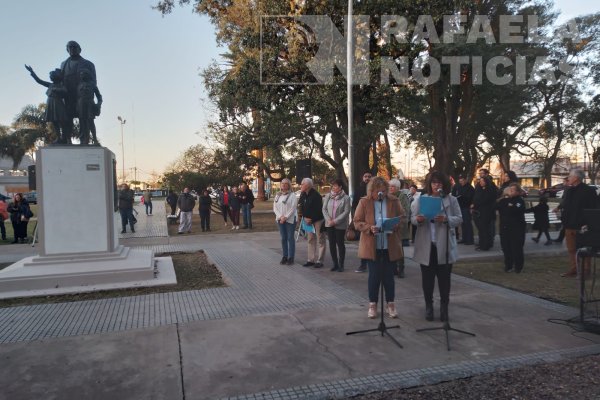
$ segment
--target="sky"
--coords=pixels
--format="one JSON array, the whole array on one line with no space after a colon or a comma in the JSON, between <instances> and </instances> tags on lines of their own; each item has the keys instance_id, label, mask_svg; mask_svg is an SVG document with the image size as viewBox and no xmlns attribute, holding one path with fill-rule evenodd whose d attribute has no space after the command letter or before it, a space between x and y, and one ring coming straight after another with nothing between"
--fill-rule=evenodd
<instances>
[{"instance_id":1,"label":"sky","mask_svg":"<svg viewBox=\"0 0 600 400\"><path fill-rule=\"evenodd\" d=\"M134 179L133 167L137 168L139 181L148 179L151 172L160 173L188 147L206 141L206 124L212 117L213 108L207 98L199 72L227 50L216 46L214 29L207 17L192 13L190 6L176 8L173 13L164 17L152 7L157 0L21 0L17 1L1 0L0 27L0 49L3 56L0 65L0 124L9 125L24 106L46 102L45 88L35 83L23 65L31 65L41 79L48 80L48 73L68 57L64 46L70 40L76 40L82 48L82 56L95 64L99 89L103 96L102 115L95 119L100 143L114 152L120 166L123 161L119 116L126 120L123 129L124 162L128 179ZM556 7L562 11L564 19L600 10L600 3L587 0L556 0Z\"/></svg>"}]
</instances>

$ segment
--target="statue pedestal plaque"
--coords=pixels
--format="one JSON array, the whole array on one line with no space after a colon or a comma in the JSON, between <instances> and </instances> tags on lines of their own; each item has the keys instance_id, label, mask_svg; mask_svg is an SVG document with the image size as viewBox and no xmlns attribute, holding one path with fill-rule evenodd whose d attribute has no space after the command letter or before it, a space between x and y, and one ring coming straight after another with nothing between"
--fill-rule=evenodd
<instances>
[{"instance_id":1,"label":"statue pedestal plaque","mask_svg":"<svg viewBox=\"0 0 600 400\"><path fill-rule=\"evenodd\" d=\"M117 230L119 217L117 202L115 158L113 153L106 148L91 146L49 146L37 151L38 229L41 255L24 259L0 271L0 298L71 293L120 288L175 284L176 280L171 257L155 258L152 250L131 249L118 244Z\"/></svg>"}]
</instances>

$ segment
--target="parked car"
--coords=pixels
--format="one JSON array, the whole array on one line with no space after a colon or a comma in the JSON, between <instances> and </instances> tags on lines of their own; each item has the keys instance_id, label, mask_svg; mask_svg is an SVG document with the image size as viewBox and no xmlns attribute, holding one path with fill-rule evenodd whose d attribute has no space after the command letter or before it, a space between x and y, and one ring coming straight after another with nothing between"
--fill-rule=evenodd
<instances>
[{"instance_id":1,"label":"parked car","mask_svg":"<svg viewBox=\"0 0 600 400\"><path fill-rule=\"evenodd\" d=\"M37 204L37 193L34 191L30 192L28 192L23 194L24 199L29 203L32 204Z\"/></svg>"},{"instance_id":2,"label":"parked car","mask_svg":"<svg viewBox=\"0 0 600 400\"><path fill-rule=\"evenodd\" d=\"M593 184L589 184L589 186L596 190L596 194L600 196L600 185ZM557 192L556 197L559 198L563 198L564 193L564 189Z\"/></svg>"},{"instance_id":3,"label":"parked car","mask_svg":"<svg viewBox=\"0 0 600 400\"><path fill-rule=\"evenodd\" d=\"M541 189L539 190L539 194L540 196L544 196L544 195L551 198L556 197L557 197L557 193L562 190L564 190L565 186L563 183L559 183L548 188Z\"/></svg>"}]
</instances>

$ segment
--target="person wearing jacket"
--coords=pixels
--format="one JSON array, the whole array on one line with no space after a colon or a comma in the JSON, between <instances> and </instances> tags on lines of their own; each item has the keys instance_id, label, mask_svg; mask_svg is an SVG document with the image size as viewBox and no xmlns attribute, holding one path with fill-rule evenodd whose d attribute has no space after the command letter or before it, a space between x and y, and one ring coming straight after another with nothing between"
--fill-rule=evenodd
<instances>
[{"instance_id":1,"label":"person wearing jacket","mask_svg":"<svg viewBox=\"0 0 600 400\"><path fill-rule=\"evenodd\" d=\"M473 218L477 227L479 236L479 244L476 250L488 251L493 245L492 231L489 226L495 223L495 205L497 197L497 190L488 177L480 177L473 198L473 203L471 207L473 214Z\"/></svg>"},{"instance_id":2,"label":"person wearing jacket","mask_svg":"<svg viewBox=\"0 0 600 400\"><path fill-rule=\"evenodd\" d=\"M332 271L344 272L345 250L345 233L349 223L349 217L351 210L351 204L349 196L343 191L343 180L337 179L332 182L330 193L324 197L322 211L328 239L330 252L333 263Z\"/></svg>"},{"instance_id":3,"label":"person wearing jacket","mask_svg":"<svg viewBox=\"0 0 600 400\"><path fill-rule=\"evenodd\" d=\"M177 205L180 210L180 224L178 230L178 234L191 233L192 224L192 220L193 210L195 206L195 201L194 197L190 194L189 190L190 189L186 187L179 197L177 201Z\"/></svg>"},{"instance_id":4,"label":"person wearing jacket","mask_svg":"<svg viewBox=\"0 0 600 400\"><path fill-rule=\"evenodd\" d=\"M526 211L525 202L521 196L522 190L518 183L514 182L505 187L503 197L498 199L496 207L499 214L501 247L504 255L505 272L510 272L514 270L517 274L522 271L524 264L524 255L523 248L525 240L526 225L524 216Z\"/></svg>"},{"instance_id":5,"label":"person wearing jacket","mask_svg":"<svg viewBox=\"0 0 600 400\"><path fill-rule=\"evenodd\" d=\"M126 228L127 224L129 224L131 232L136 233L134 228L135 220L133 214L134 191L130 189L128 184L123 184L118 194L118 206L120 213L121 217L122 229L121 234L126 233Z\"/></svg>"},{"instance_id":6,"label":"person wearing jacket","mask_svg":"<svg viewBox=\"0 0 600 400\"><path fill-rule=\"evenodd\" d=\"M254 201L255 199L251 189L244 183L241 186L240 194L242 215L243 215L243 222L244 224L242 229L252 229L252 219L251 210L254 206Z\"/></svg>"},{"instance_id":7,"label":"person wearing jacket","mask_svg":"<svg viewBox=\"0 0 600 400\"><path fill-rule=\"evenodd\" d=\"M584 171L580 169L572 169L569 174L568 179L569 188L565 191L564 196L561 220L565 229L565 238L570 260L570 270L560 275L564 277L577 277L577 267L576 254L577 250L576 235L586 223L583 209L594 209L599 207L598 200L595 190L583 182L585 175ZM590 258L586 258L583 263L586 271L590 269Z\"/></svg>"},{"instance_id":8,"label":"person wearing jacket","mask_svg":"<svg viewBox=\"0 0 600 400\"><path fill-rule=\"evenodd\" d=\"M352 214L354 217L355 211L358 206L360 199L366 195L367 186L372 178L372 174L369 170L363 173L362 180L359 185L359 187L355 189L354 197L352 200ZM354 272L361 273L367 271L367 261L362 259L361 258L359 266Z\"/></svg>"},{"instance_id":9,"label":"person wearing jacket","mask_svg":"<svg viewBox=\"0 0 600 400\"><path fill-rule=\"evenodd\" d=\"M6 230L4 221L9 219L8 208L8 206L5 201L4 198L0 197L0 229L1 239L5 241L6 240L7 240L6 234Z\"/></svg>"},{"instance_id":10,"label":"person wearing jacket","mask_svg":"<svg viewBox=\"0 0 600 400\"><path fill-rule=\"evenodd\" d=\"M525 211L526 213L533 212L534 216L534 223L532 228L538 230L538 234L537 237L532 237L532 240L537 243L538 243L543 233L544 235L545 233L546 241L545 245L551 245L553 242L550 236L549 231L550 222L549 221L549 207L547 203L547 198L544 196L540 196L539 203L535 206L530 208Z\"/></svg>"},{"instance_id":11,"label":"person wearing jacket","mask_svg":"<svg viewBox=\"0 0 600 400\"><path fill-rule=\"evenodd\" d=\"M13 202L8 207L8 213L9 211L14 234L13 244L19 243L26 243L27 235L27 228L29 219L33 216L28 203L21 193L16 193L13 198Z\"/></svg>"},{"instance_id":12,"label":"person wearing jacket","mask_svg":"<svg viewBox=\"0 0 600 400\"><path fill-rule=\"evenodd\" d=\"M390 194L398 198L400 201L402 208L407 216L409 212L410 206L410 201L407 195L401 191L402 184L400 180L396 178L389 180ZM408 246L411 236L410 237L409 227L407 223L403 223L401 226L400 231L403 247ZM405 278L405 261L403 257L402 259L397 262L395 274L399 278Z\"/></svg>"},{"instance_id":13,"label":"person wearing jacket","mask_svg":"<svg viewBox=\"0 0 600 400\"><path fill-rule=\"evenodd\" d=\"M458 242L459 244L472 245L474 244L473 233L473 228L470 207L472 203L475 190L463 175L459 175L458 182L452 189L452 195L457 198L461 210L463 221L461 225L461 233L462 239Z\"/></svg>"},{"instance_id":14,"label":"person wearing jacket","mask_svg":"<svg viewBox=\"0 0 600 400\"><path fill-rule=\"evenodd\" d=\"M367 260L369 274L368 279L368 293L369 299L368 318L376 318L379 287L383 285L387 305L386 312L390 318L397 318L398 314L395 305L395 286L394 273L396 262L404 257L400 234L400 226L403 222L396 224L391 231L381 232L382 222L389 218L400 217L405 215L399 200L394 196L389 194L389 185L383 177L374 177L367 186L367 193L365 197L361 198L355 213L353 221L356 229L361 232L360 237L358 253L359 258Z\"/></svg>"},{"instance_id":15,"label":"person wearing jacket","mask_svg":"<svg viewBox=\"0 0 600 400\"><path fill-rule=\"evenodd\" d=\"M145 207L146 215L152 215L153 208L152 201L152 196L151 192L148 189L144 191L143 196L143 202Z\"/></svg>"},{"instance_id":16,"label":"person wearing jacket","mask_svg":"<svg viewBox=\"0 0 600 400\"><path fill-rule=\"evenodd\" d=\"M449 193L451 188L448 177L440 172L434 171L427 177L424 194L414 201L411 207L411 222L418 227L415 239L413 260L420 264L422 276L422 286L425 303L425 319L431 322L434 318L433 303L433 294L436 276L437 278L440 297L440 321L448 321L448 308L451 283L452 265L457 261L457 244L455 228L462 224L462 215L458 201L453 195L447 195L442 198L439 212L432 220L427 220L420 210L420 205L425 197L440 198L440 189L445 193Z\"/></svg>"},{"instance_id":17,"label":"person wearing jacket","mask_svg":"<svg viewBox=\"0 0 600 400\"><path fill-rule=\"evenodd\" d=\"M241 201L241 197L237 186L233 186L231 191L228 193L228 197L230 218L232 222L232 230L239 230L239 224L240 210L242 205Z\"/></svg>"},{"instance_id":18,"label":"person wearing jacket","mask_svg":"<svg viewBox=\"0 0 600 400\"><path fill-rule=\"evenodd\" d=\"M227 218L229 214L229 200L228 202L229 192L228 187L224 184L218 192L219 203L223 219L224 219L224 226L227 226Z\"/></svg>"},{"instance_id":19,"label":"person wearing jacket","mask_svg":"<svg viewBox=\"0 0 600 400\"><path fill-rule=\"evenodd\" d=\"M177 202L178 198L177 194L175 192L171 191L170 191L166 199L167 204L170 206L171 210L171 215L176 215Z\"/></svg>"},{"instance_id":20,"label":"person wearing jacket","mask_svg":"<svg viewBox=\"0 0 600 400\"><path fill-rule=\"evenodd\" d=\"M302 266L307 267L321 268L323 265L323 260L325 252L326 241L326 237L325 233L321 231L323 224L322 198L319 192L314 189L312 179L308 178L304 178L301 183L301 188L300 205L303 219L306 224L313 227L314 233L308 231L308 253L307 262Z\"/></svg>"},{"instance_id":21,"label":"person wearing jacket","mask_svg":"<svg viewBox=\"0 0 600 400\"><path fill-rule=\"evenodd\" d=\"M297 209L298 199L291 189L291 181L285 177L281 182L281 191L276 194L273 204L273 209L280 236L283 255L280 264L294 265L295 243L294 233L296 225L297 215Z\"/></svg>"},{"instance_id":22,"label":"person wearing jacket","mask_svg":"<svg viewBox=\"0 0 600 400\"><path fill-rule=\"evenodd\" d=\"M201 222L201 226L202 232L210 231L210 216L212 204L212 200L209 194L208 189L204 189L202 194L199 198L199 211Z\"/></svg>"}]
</instances>

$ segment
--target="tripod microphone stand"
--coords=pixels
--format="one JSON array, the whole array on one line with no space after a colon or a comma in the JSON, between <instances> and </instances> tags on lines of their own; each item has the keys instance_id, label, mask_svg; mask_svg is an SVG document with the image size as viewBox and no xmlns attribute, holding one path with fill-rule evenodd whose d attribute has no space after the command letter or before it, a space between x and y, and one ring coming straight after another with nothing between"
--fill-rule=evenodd
<instances>
[{"instance_id":1,"label":"tripod microphone stand","mask_svg":"<svg viewBox=\"0 0 600 400\"><path fill-rule=\"evenodd\" d=\"M468 335L475 337L476 335L470 332L454 328L450 326L449 317L449 313L447 313L445 322L441 327L425 328L417 329L416 332L423 332L430 331L443 330L445 333L447 348L448 352L451 350L450 346L449 331L453 331ZM449 219L446 206L444 203L444 199L443 192L439 188L440 197L442 197L442 206L446 220L446 246L445 259L446 265L448 265L449 255L448 256L449 248L449 238L450 232Z\"/></svg>"},{"instance_id":2,"label":"tripod microphone stand","mask_svg":"<svg viewBox=\"0 0 600 400\"><path fill-rule=\"evenodd\" d=\"M384 295L383 278L380 284L380 300L381 310L380 321L378 327L371 329L355 331L351 332L347 332L346 335L352 335L357 334L377 331L381 333L381 336L387 335L398 347L403 348L403 346L387 331L390 329L400 328L399 325L390 326L386 326L384 319ZM382 266L382 254L376 250L376 256L377 266L381 268ZM383 195L380 195L379 198L381 215L383 216L382 210L383 204ZM385 234L382 231L381 235Z\"/></svg>"}]
</instances>

